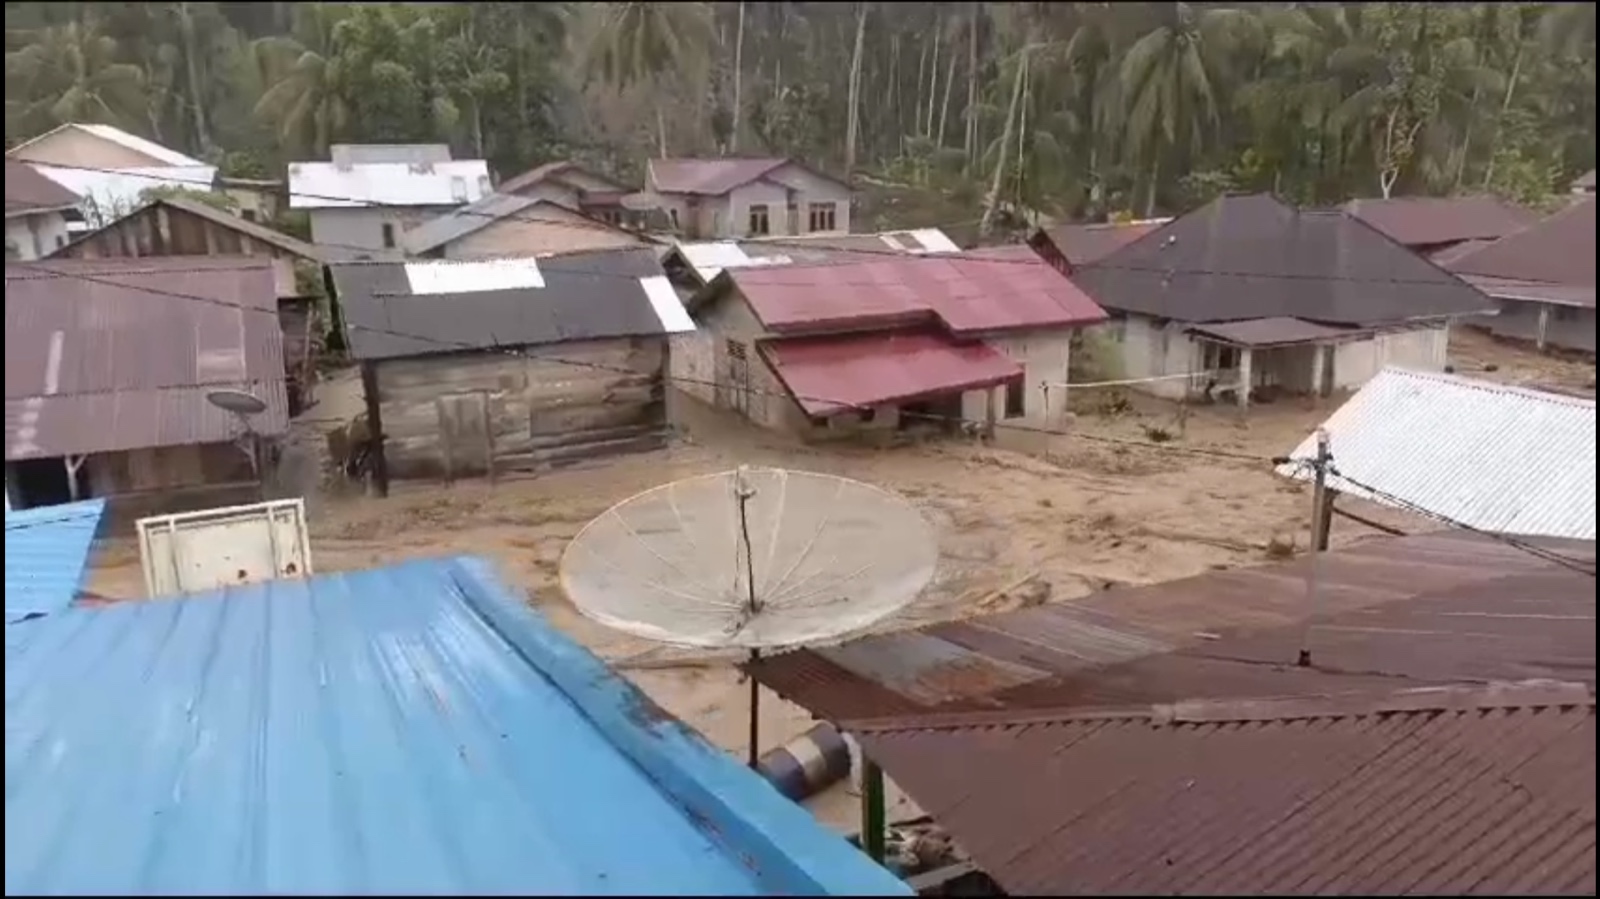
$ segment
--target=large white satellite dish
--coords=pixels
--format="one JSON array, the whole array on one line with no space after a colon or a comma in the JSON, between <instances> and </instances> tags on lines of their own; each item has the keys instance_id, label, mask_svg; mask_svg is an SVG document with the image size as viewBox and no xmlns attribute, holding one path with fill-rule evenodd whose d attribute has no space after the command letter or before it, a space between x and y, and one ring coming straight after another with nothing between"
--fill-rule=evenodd
<instances>
[{"instance_id":1,"label":"large white satellite dish","mask_svg":"<svg viewBox=\"0 0 1600 899\"><path fill-rule=\"evenodd\" d=\"M876 623L912 602L934 577L938 554L932 529L918 511L902 496L858 481L809 472L743 467L736 470L681 480L648 490L616 505L588 524L567 547L560 566L564 592L582 614L613 628L658 642L701 648L737 648L752 652L831 642ZM751 759L755 758L755 707L751 707Z\"/></svg>"}]
</instances>

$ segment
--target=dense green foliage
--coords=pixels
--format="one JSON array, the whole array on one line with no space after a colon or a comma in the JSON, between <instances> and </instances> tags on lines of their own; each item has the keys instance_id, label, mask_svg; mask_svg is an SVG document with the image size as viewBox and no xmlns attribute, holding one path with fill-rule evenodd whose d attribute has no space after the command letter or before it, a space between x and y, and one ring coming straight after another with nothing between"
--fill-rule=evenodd
<instances>
[{"instance_id":1,"label":"dense green foliage","mask_svg":"<svg viewBox=\"0 0 1600 899\"><path fill-rule=\"evenodd\" d=\"M7 3L6 139L9 145L64 121L106 121L217 162L233 175L263 175L291 160L323 157L330 142L442 140L508 174L554 157L579 156L630 174L652 153L785 153L906 186L924 185L977 198L996 184L999 198L1054 213L1088 215L1180 209L1225 190L1270 189L1304 203L1327 203L1358 195L1493 191L1530 202L1563 190L1572 177L1595 166L1595 8L1593 4L817 3Z\"/></svg>"}]
</instances>

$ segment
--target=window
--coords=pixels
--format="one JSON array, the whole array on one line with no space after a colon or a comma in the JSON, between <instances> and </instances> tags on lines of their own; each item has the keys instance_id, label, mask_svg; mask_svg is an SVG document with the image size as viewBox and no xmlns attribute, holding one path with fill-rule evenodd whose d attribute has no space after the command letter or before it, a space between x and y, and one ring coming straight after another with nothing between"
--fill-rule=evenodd
<instances>
[{"instance_id":1,"label":"window","mask_svg":"<svg viewBox=\"0 0 1600 899\"><path fill-rule=\"evenodd\" d=\"M1560 305L1555 305L1553 308L1553 320L1559 322L1573 322L1578 320L1579 316L1579 309L1575 307Z\"/></svg>"},{"instance_id":2,"label":"window","mask_svg":"<svg viewBox=\"0 0 1600 899\"><path fill-rule=\"evenodd\" d=\"M1008 419L1022 417L1025 413L1025 387L1021 381L1011 381L1006 386L1004 417Z\"/></svg>"},{"instance_id":3,"label":"window","mask_svg":"<svg viewBox=\"0 0 1600 899\"><path fill-rule=\"evenodd\" d=\"M55 244L57 250L65 246L67 242L67 237L63 234L57 234L55 237Z\"/></svg>"},{"instance_id":4,"label":"window","mask_svg":"<svg viewBox=\"0 0 1600 899\"><path fill-rule=\"evenodd\" d=\"M246 208L241 210L241 217L245 220L251 222L257 222L257 214L254 209Z\"/></svg>"},{"instance_id":5,"label":"window","mask_svg":"<svg viewBox=\"0 0 1600 899\"><path fill-rule=\"evenodd\" d=\"M836 230L836 203L810 203L808 207L808 230L812 232Z\"/></svg>"},{"instance_id":6,"label":"window","mask_svg":"<svg viewBox=\"0 0 1600 899\"><path fill-rule=\"evenodd\" d=\"M1231 346L1212 343L1206 345L1205 357L1206 361L1205 367L1210 371L1230 371L1238 368L1240 357L1239 349Z\"/></svg>"},{"instance_id":7,"label":"window","mask_svg":"<svg viewBox=\"0 0 1600 899\"><path fill-rule=\"evenodd\" d=\"M860 411L859 416L859 422L864 424L874 422L876 415L876 408L867 408Z\"/></svg>"},{"instance_id":8,"label":"window","mask_svg":"<svg viewBox=\"0 0 1600 899\"><path fill-rule=\"evenodd\" d=\"M598 212L597 218L606 223L613 226L621 226L624 214L618 209L603 209Z\"/></svg>"},{"instance_id":9,"label":"window","mask_svg":"<svg viewBox=\"0 0 1600 899\"><path fill-rule=\"evenodd\" d=\"M669 211L669 219L671 227L675 230L679 229L680 225L679 216L679 212L677 208L671 208Z\"/></svg>"},{"instance_id":10,"label":"window","mask_svg":"<svg viewBox=\"0 0 1600 899\"><path fill-rule=\"evenodd\" d=\"M396 247L396 241L395 228L394 224L385 222L381 225L382 231L382 239L383 247L387 249Z\"/></svg>"},{"instance_id":11,"label":"window","mask_svg":"<svg viewBox=\"0 0 1600 899\"><path fill-rule=\"evenodd\" d=\"M748 213L749 219L749 235L766 235L771 234L769 210L768 206L764 204L754 204L749 207Z\"/></svg>"},{"instance_id":12,"label":"window","mask_svg":"<svg viewBox=\"0 0 1600 899\"><path fill-rule=\"evenodd\" d=\"M725 342L728 356L732 359L737 359L742 360L747 358L745 345L739 341L730 339Z\"/></svg>"}]
</instances>

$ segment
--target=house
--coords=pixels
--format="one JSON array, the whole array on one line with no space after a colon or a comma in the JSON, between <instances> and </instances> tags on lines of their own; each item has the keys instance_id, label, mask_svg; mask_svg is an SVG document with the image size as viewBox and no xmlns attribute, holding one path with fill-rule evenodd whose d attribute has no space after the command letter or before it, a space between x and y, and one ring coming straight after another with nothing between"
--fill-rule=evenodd
<instances>
[{"instance_id":1,"label":"house","mask_svg":"<svg viewBox=\"0 0 1600 899\"><path fill-rule=\"evenodd\" d=\"M1572 185L1572 193L1581 195L1585 194L1592 195L1596 192L1596 171L1593 170L1581 176L1574 181Z\"/></svg>"},{"instance_id":2,"label":"house","mask_svg":"<svg viewBox=\"0 0 1600 899\"><path fill-rule=\"evenodd\" d=\"M1061 272L1070 276L1074 268L1095 262L1171 221L1170 217L1122 222L1075 224L1062 224L1036 229L1026 242L1037 252Z\"/></svg>"},{"instance_id":3,"label":"house","mask_svg":"<svg viewBox=\"0 0 1600 899\"><path fill-rule=\"evenodd\" d=\"M1472 324L1500 336L1531 341L1538 348L1555 347L1594 354L1596 347L1596 285L1595 280L1596 200L1590 195L1534 224L1449 262L1447 267L1498 302L1498 315L1470 320Z\"/></svg>"},{"instance_id":4,"label":"house","mask_svg":"<svg viewBox=\"0 0 1600 899\"><path fill-rule=\"evenodd\" d=\"M850 232L852 191L848 184L790 159L721 158L717 159L650 159L645 188L646 201L662 212L673 229L690 240Z\"/></svg>"},{"instance_id":5,"label":"house","mask_svg":"<svg viewBox=\"0 0 1600 899\"><path fill-rule=\"evenodd\" d=\"M289 208L308 212L312 241L326 253L346 258L399 257L403 233L432 217L483 198L492 191L488 166L484 160L453 160L447 145L339 145L331 146L329 162L298 162L288 165Z\"/></svg>"},{"instance_id":6,"label":"house","mask_svg":"<svg viewBox=\"0 0 1600 899\"><path fill-rule=\"evenodd\" d=\"M209 402L208 394L221 388L248 392L265 402L266 410L248 419L249 433L271 439L288 428L281 332L276 317L272 269L264 258L180 257L63 259L6 265L6 479L13 508L30 508L92 497L109 499L110 512L119 522L149 514L257 501L261 490L259 455L244 449L245 423Z\"/></svg>"},{"instance_id":7,"label":"house","mask_svg":"<svg viewBox=\"0 0 1600 899\"><path fill-rule=\"evenodd\" d=\"M696 292L710 282L725 268L824 262L879 255L921 255L929 253L958 253L962 249L939 229L916 229L881 233L839 235L825 234L697 242L678 241L661 259L669 278L680 291Z\"/></svg>"},{"instance_id":8,"label":"house","mask_svg":"<svg viewBox=\"0 0 1600 899\"><path fill-rule=\"evenodd\" d=\"M1154 230L1097 261L1074 269L1073 281L1113 314L1105 336L1120 347L1121 378L1141 381L1141 390L1176 399L1214 388L1233 392L1241 406L1247 406L1252 392L1319 394L1358 387L1389 363L1431 372L1445 366L1449 324L1455 319L1492 312L1495 304L1480 292L1345 212L1297 210L1268 195L1224 196Z\"/></svg>"},{"instance_id":9,"label":"house","mask_svg":"<svg viewBox=\"0 0 1600 899\"><path fill-rule=\"evenodd\" d=\"M494 193L477 201L424 222L404 234L402 244L408 256L457 259L533 256L591 250L617 249L652 245L646 237L558 202L534 196Z\"/></svg>"},{"instance_id":10,"label":"house","mask_svg":"<svg viewBox=\"0 0 1600 899\"><path fill-rule=\"evenodd\" d=\"M68 123L7 150L7 159L30 164L42 174L80 197L83 228L96 228L138 207L149 189L163 188L211 191L218 172L212 165L110 125Z\"/></svg>"},{"instance_id":11,"label":"house","mask_svg":"<svg viewBox=\"0 0 1600 899\"><path fill-rule=\"evenodd\" d=\"M1356 199L1344 204L1344 210L1414 252L1441 264L1464 253L1517 231L1538 220L1537 213L1489 196L1428 197L1419 196L1382 199Z\"/></svg>"},{"instance_id":12,"label":"house","mask_svg":"<svg viewBox=\"0 0 1600 899\"><path fill-rule=\"evenodd\" d=\"M539 166L501 183L497 189L499 193L544 200L612 225L638 228L644 225L641 211L630 207L642 205L634 189L616 180L573 161L553 161Z\"/></svg>"},{"instance_id":13,"label":"house","mask_svg":"<svg viewBox=\"0 0 1600 899\"><path fill-rule=\"evenodd\" d=\"M15 775L7 792L6 878L9 892L204 895L521 895L910 896L912 890L751 771L656 706L624 677L552 626L483 559L449 556L363 570L237 585L205 593L60 611L6 628L6 753Z\"/></svg>"},{"instance_id":14,"label":"house","mask_svg":"<svg viewBox=\"0 0 1600 899\"><path fill-rule=\"evenodd\" d=\"M298 414L312 371L316 349L325 328L326 311L318 301L323 293L322 256L313 246L293 237L201 201L178 197L167 197L150 202L91 233L82 236L54 254L51 258L86 259L225 256L257 258L271 267L283 342L291 415Z\"/></svg>"},{"instance_id":15,"label":"house","mask_svg":"<svg viewBox=\"0 0 1600 899\"><path fill-rule=\"evenodd\" d=\"M224 176L219 174L216 180L216 190L228 198L240 217L251 223L273 223L279 216L286 193L286 183L280 179L259 179Z\"/></svg>"},{"instance_id":16,"label":"house","mask_svg":"<svg viewBox=\"0 0 1600 899\"><path fill-rule=\"evenodd\" d=\"M836 262L724 269L690 304L700 334L681 338L674 344L673 373L691 395L771 428L814 436L870 430L890 430L929 420L986 424L990 429L999 418L1054 422L1064 410L1048 406L1042 384L1066 379L1072 341L1079 328L1105 320L1104 311L1041 260L1010 262L934 254L850 259Z\"/></svg>"},{"instance_id":17,"label":"house","mask_svg":"<svg viewBox=\"0 0 1600 899\"><path fill-rule=\"evenodd\" d=\"M1594 540L1596 531L1596 401L1447 375L1389 368L1372 378L1323 424L1338 470L1327 478L1329 488L1380 504L1416 507L1480 531L1515 535ZM1316 458L1316 436L1311 434L1289 456L1295 460ZM1279 475L1307 481L1313 474L1304 465L1293 463L1279 467Z\"/></svg>"},{"instance_id":18,"label":"house","mask_svg":"<svg viewBox=\"0 0 1600 899\"><path fill-rule=\"evenodd\" d=\"M81 198L38 172L31 165L7 159L5 163L5 223L6 261L25 261L41 258L65 245L68 238L68 221L79 217L78 208Z\"/></svg>"},{"instance_id":19,"label":"house","mask_svg":"<svg viewBox=\"0 0 1600 899\"><path fill-rule=\"evenodd\" d=\"M81 597L89 570L91 554L101 528L106 504L102 498L14 512L8 506L5 515L5 593L7 625L65 609Z\"/></svg>"},{"instance_id":20,"label":"house","mask_svg":"<svg viewBox=\"0 0 1600 899\"><path fill-rule=\"evenodd\" d=\"M373 460L381 490L387 478L453 477L536 469L611 453L654 449L666 438L665 383L669 334L694 328L648 247L521 259L337 264L330 267L352 357L361 363L369 430L382 436Z\"/></svg>"},{"instance_id":21,"label":"house","mask_svg":"<svg viewBox=\"0 0 1600 899\"><path fill-rule=\"evenodd\" d=\"M772 656L746 666L762 684L839 728L1008 895L1133 894L1325 895L1590 894L1595 876L1588 829L1592 820L1595 659L1593 542L1540 540L1539 549L1581 561L1569 567L1495 539L1459 531L1365 540L1319 557L1204 574L1167 583L1107 590L1074 600ZM1313 564L1322 588L1315 609L1306 602L1305 583ZM1305 648L1311 664L1294 663Z\"/></svg>"}]
</instances>

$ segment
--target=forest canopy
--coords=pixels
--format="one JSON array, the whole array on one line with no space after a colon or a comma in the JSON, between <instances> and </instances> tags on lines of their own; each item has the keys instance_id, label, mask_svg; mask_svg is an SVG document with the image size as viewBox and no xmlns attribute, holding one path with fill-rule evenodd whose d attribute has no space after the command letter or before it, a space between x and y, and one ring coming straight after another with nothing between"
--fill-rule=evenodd
<instances>
[{"instance_id":1,"label":"forest canopy","mask_svg":"<svg viewBox=\"0 0 1600 899\"><path fill-rule=\"evenodd\" d=\"M1528 203L1544 200L1595 165L1595 5L1542 3L698 3L63 3L6 3L6 139L8 147L64 122L107 122L217 163L227 174L255 178L279 173L287 161L326 157L329 143L442 141L459 156L485 158L506 177L552 158L577 158L634 177L651 154L788 154L868 181L976 199L987 193L1049 214L1092 217L1177 211L1229 190L1271 190L1302 204L1327 204L1358 196L1492 192Z\"/></svg>"}]
</instances>

